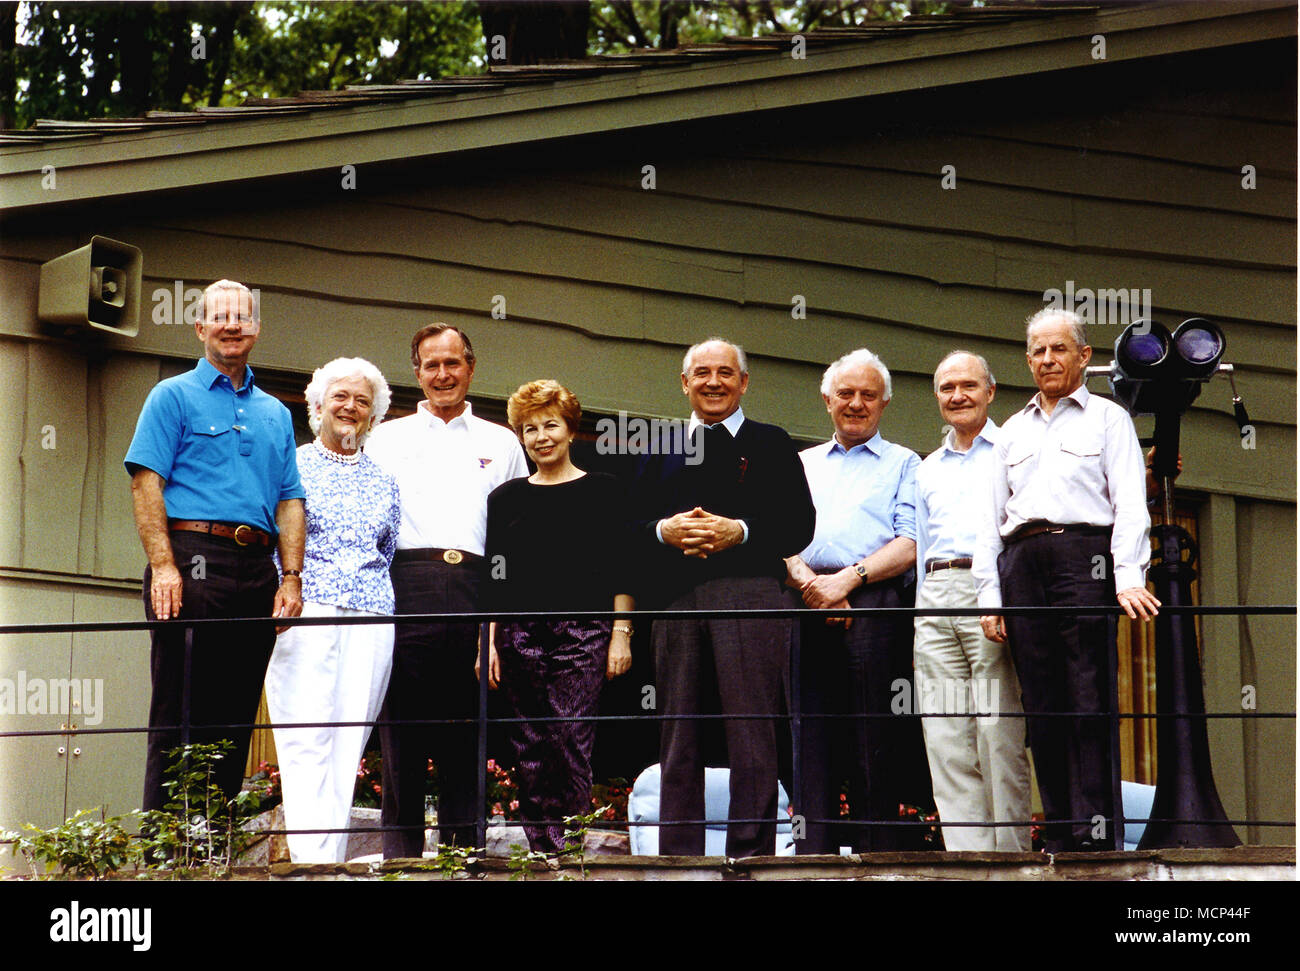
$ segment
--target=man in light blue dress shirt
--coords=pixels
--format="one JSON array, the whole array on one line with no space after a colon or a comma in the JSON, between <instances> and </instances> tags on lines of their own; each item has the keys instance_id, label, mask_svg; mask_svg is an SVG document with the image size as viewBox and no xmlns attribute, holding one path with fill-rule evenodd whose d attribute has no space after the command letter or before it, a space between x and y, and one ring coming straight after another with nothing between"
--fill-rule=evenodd
<instances>
[{"instance_id":1,"label":"man in light blue dress shirt","mask_svg":"<svg viewBox=\"0 0 1300 971\"><path fill-rule=\"evenodd\" d=\"M787 559L788 585L798 590L803 604L813 609L909 606L916 553L915 474L920 461L916 453L883 439L878 428L893 391L889 371L875 354L860 348L835 361L824 374L821 392L836 431L830 441L800 452L817 513L815 537L799 555ZM848 776L851 819L896 821L904 786L900 752L905 742L904 728L896 718L852 718L864 714L890 715L893 683L911 678L911 629L905 617L884 617L868 621L818 617L802 623L798 702L803 712L850 716L837 719L808 718L801 727L802 778L795 805L808 822L806 837L796 846L801 853L834 852L844 844L861 851L898 849L906 840L901 827L854 826L842 835L817 821L838 817L838 783Z\"/></svg>"},{"instance_id":2,"label":"man in light blue dress shirt","mask_svg":"<svg viewBox=\"0 0 1300 971\"><path fill-rule=\"evenodd\" d=\"M942 821L972 823L1029 819L1030 809L1029 774L1021 709L1020 687L1008 647L985 638L978 617L917 616L914 655L917 708L924 714L947 713L962 717L924 718L922 723L936 804ZM997 387L985 358L963 351L953 351L940 362L933 381L940 412L948 428L942 446L922 462L917 474L918 569L918 608L977 607L977 589L970 569L982 521L988 517L992 464L999 428L987 415ZM1029 826L987 828L944 825L943 836L947 850L1028 852L1030 848ZM976 711L993 713L976 717Z\"/></svg>"}]
</instances>

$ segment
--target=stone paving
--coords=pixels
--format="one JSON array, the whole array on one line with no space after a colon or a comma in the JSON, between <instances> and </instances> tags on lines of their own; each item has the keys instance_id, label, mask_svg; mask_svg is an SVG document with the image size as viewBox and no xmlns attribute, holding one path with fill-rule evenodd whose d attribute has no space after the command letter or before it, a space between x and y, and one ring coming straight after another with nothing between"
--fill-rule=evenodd
<instances>
[{"instance_id":1,"label":"stone paving","mask_svg":"<svg viewBox=\"0 0 1300 971\"><path fill-rule=\"evenodd\" d=\"M604 855L589 856L583 864L571 856L532 865L527 880L671 881L1151 881L1295 881L1296 875L1294 847L1240 847L1232 849L1175 849L1112 853L1018 854L942 852L860 854L848 856L761 857L736 860L719 857L643 857ZM282 881L355 880L506 880L519 877L506 858L486 856L467 860L465 870L449 875L439 871L436 858L309 865L283 862L260 868L239 868L234 879Z\"/></svg>"}]
</instances>

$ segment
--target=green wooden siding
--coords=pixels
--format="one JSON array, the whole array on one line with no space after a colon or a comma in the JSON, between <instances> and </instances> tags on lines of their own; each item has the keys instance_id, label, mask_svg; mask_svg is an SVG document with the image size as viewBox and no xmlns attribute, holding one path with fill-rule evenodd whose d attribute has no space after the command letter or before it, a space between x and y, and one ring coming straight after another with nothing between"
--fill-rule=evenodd
<instances>
[{"instance_id":1,"label":"green wooden siding","mask_svg":"<svg viewBox=\"0 0 1300 971\"><path fill-rule=\"evenodd\" d=\"M1200 314L1220 323L1258 434L1254 451L1239 448L1225 380L1211 382L1184 424L1182 487L1208 497L1202 524L1220 580L1206 584L1207 602L1290 602L1295 590L1296 230L1294 51L1263 44L1113 69L1107 67L779 113L482 154L462 163L424 160L358 167L356 191L341 189L337 167L355 160L325 137L311 149L312 174L84 209L56 209L8 223L0 241L0 378L19 407L0 414L0 482L16 514L0 518L0 567L84 577L135 578L143 567L121 460L145 395L159 377L188 366L200 349L191 327L151 322L152 290L231 277L261 289L264 328L252 365L300 381L333 355L365 355L395 384L414 389L406 342L418 325L441 318L469 330L479 355L474 394L500 401L524 380L551 376L573 387L589 412L683 416L678 370L685 346L716 332L746 345L753 375L745 411L813 442L831 431L816 385L828 361L862 344L878 352L894 373L894 396L881 425L886 436L927 454L942 434L930 380L939 357L958 345L986 355L1000 380L993 416L1004 420L1032 391L1023 355L1023 321L1050 288L1150 288L1155 316L1170 324ZM145 305L139 337L79 348L44 337L34 322L39 263L83 244L92 231L139 245L145 253ZM1240 685L1259 682L1261 710L1285 708L1295 689L1295 621L1207 622L1207 685L1219 710L1240 704ZM1211 734L1227 803L1257 816L1293 813L1292 723L1214 724ZM1118 325L1093 328L1096 363L1107 362ZM5 600L5 616L37 620L16 595ZM59 447L42 449L40 430L53 422ZM1269 830L1250 839L1290 843L1295 834ZM642 165L655 165L656 189L642 189ZM1242 165L1255 165L1257 188L1242 188ZM953 165L958 187L941 189L942 166ZM806 320L791 317L794 296L807 300ZM505 297L505 320L491 317L495 296Z\"/></svg>"}]
</instances>

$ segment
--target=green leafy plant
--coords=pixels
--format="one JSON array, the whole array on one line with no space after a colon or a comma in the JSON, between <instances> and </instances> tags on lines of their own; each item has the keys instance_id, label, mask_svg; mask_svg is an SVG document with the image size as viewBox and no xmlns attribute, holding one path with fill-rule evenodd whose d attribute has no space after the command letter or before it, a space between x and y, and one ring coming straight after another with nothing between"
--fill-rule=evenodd
<instances>
[{"instance_id":1,"label":"green leafy plant","mask_svg":"<svg viewBox=\"0 0 1300 971\"><path fill-rule=\"evenodd\" d=\"M268 785L241 792L228 801L214 779L216 765L235 749L229 740L217 743L187 745L167 752L170 761L164 786L169 798L164 810L137 811L126 816L105 817L103 809L81 811L58 826L44 830L28 822L22 833L0 833L0 842L15 843L38 877L67 875L97 879L129 866L144 866L186 875L201 871L223 874L254 838L245 827L261 810ZM132 837L124 822L138 821L139 833ZM37 861L45 863L45 871L38 870Z\"/></svg>"},{"instance_id":2,"label":"green leafy plant","mask_svg":"<svg viewBox=\"0 0 1300 971\"><path fill-rule=\"evenodd\" d=\"M54 878L65 874L80 878L101 879L110 873L140 861L140 847L132 841L119 816L106 817L102 807L97 811L92 809L82 810L58 826L45 831L30 823L24 824L24 833L7 833L0 835L0 841L14 843L27 860L35 876ZM37 861L45 863L45 870L38 869Z\"/></svg>"},{"instance_id":3,"label":"green leafy plant","mask_svg":"<svg viewBox=\"0 0 1300 971\"><path fill-rule=\"evenodd\" d=\"M457 874L466 870L471 859L475 856L484 852L482 848L477 849L443 844L438 844L437 853L434 859L434 868L441 872L445 879L453 879Z\"/></svg>"},{"instance_id":4,"label":"green leafy plant","mask_svg":"<svg viewBox=\"0 0 1300 971\"><path fill-rule=\"evenodd\" d=\"M507 866L511 873L510 880L526 880L531 872L534 864L545 864L549 858L546 853L539 851L531 851L522 844L515 843L510 846L510 853Z\"/></svg>"},{"instance_id":5,"label":"green leafy plant","mask_svg":"<svg viewBox=\"0 0 1300 971\"><path fill-rule=\"evenodd\" d=\"M608 805L602 805L585 814L577 814L564 817L566 829L563 835L564 842L563 851L565 855L577 855L583 879L587 877L585 844L588 831L598 821L607 818L607 814L612 807Z\"/></svg>"},{"instance_id":6,"label":"green leafy plant","mask_svg":"<svg viewBox=\"0 0 1300 971\"><path fill-rule=\"evenodd\" d=\"M141 811L139 841L145 861L151 866L185 875L201 869L220 874L228 872L234 860L255 839L246 829L247 823L262 810L265 789L242 790L234 799L228 800L215 780L216 765L235 749L228 739L216 743L186 745L167 752L172 761L167 768L168 779L163 785L169 797L164 810Z\"/></svg>"}]
</instances>

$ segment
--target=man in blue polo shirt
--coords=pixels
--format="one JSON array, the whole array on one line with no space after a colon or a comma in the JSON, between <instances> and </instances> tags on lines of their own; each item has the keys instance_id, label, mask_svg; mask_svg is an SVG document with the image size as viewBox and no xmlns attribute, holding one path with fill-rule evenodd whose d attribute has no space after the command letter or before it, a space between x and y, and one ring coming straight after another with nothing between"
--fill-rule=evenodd
<instances>
[{"instance_id":1,"label":"man in blue polo shirt","mask_svg":"<svg viewBox=\"0 0 1300 971\"><path fill-rule=\"evenodd\" d=\"M221 279L204 292L204 318L194 326L206 353L191 372L162 381L148 396L124 463L131 479L135 523L148 559L143 594L148 619L292 616L300 614L304 531L303 491L298 476L291 416L281 403L256 387L247 360L261 328L253 295L243 284ZM204 725L252 724L276 632L270 625L215 625L192 628L186 713L186 631L172 628L152 632L150 728L179 725L187 714L193 743L233 740L237 749L217 765L216 780L228 799L239 793L251 732L249 728L203 729ZM149 733L143 809L161 809L166 801L163 780L167 751L181 744L181 731L173 728ZM278 545L283 573L281 581L271 555Z\"/></svg>"}]
</instances>

